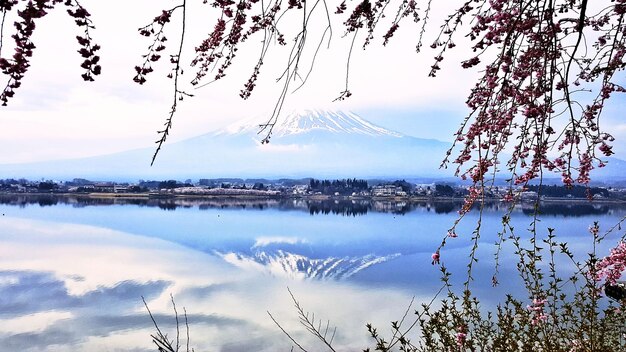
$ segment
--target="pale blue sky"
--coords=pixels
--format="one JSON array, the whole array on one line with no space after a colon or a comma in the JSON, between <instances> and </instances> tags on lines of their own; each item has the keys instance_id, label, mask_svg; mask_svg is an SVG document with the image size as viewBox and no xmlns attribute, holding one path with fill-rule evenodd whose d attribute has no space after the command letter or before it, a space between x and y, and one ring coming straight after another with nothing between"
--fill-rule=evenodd
<instances>
[{"instance_id":1,"label":"pale blue sky","mask_svg":"<svg viewBox=\"0 0 626 352\"><path fill-rule=\"evenodd\" d=\"M132 82L133 70L150 42L137 34L136 29L149 22L163 8L171 7L175 2L168 0L105 1L85 0L82 4L91 11L96 27L93 37L101 46L103 73L94 83L84 83L81 78L80 59L74 37L79 33L62 8L56 9L38 25L34 40L37 47L28 75L8 106L0 109L0 163L21 162L100 155L129 149L152 146L171 106L171 82L164 77L169 67L168 62L159 62L148 84L140 86ZM312 77L303 89L288 97L285 109L318 108L352 111L379 125L421 138L433 138L449 141L467 112L464 102L477 74L460 68L459 61L468 53L461 41L443 63L441 74L436 79L426 78L434 53L427 48L419 56L414 49L418 27L408 23L400 29L385 49L378 43L363 51L355 46L350 77L353 96L342 102L331 102L343 88L348 43L341 39L341 18L337 17L333 42L329 50L321 50ZM275 81L281 71L284 52L268 56L255 92L250 100L242 101L238 95L249 75L258 54L258 47L251 42L238 53L240 61L235 63L226 79L198 90L187 84L183 87L197 96L182 103L175 119L170 141L178 141L222 127L240 119L270 111L281 88ZM214 23L206 21L205 6L193 2L189 25L188 50L183 53L183 62L191 61L195 44L212 29ZM626 140L626 125L622 120L623 100L607 110L606 122L618 139ZM430 42L439 25L438 19L447 10L438 8L431 21L431 37L426 37L425 44ZM169 44L173 48L178 44L173 26ZM624 143L618 141L615 152L625 152ZM193 70L187 69L186 83L192 78ZM6 37L4 51L9 50L10 38Z\"/></svg>"}]
</instances>

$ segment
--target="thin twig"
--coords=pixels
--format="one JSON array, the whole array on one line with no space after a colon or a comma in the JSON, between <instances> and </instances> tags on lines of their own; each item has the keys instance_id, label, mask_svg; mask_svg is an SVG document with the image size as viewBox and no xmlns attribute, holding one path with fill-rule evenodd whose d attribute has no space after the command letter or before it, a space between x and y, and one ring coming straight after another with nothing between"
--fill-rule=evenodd
<instances>
[{"instance_id":1,"label":"thin twig","mask_svg":"<svg viewBox=\"0 0 626 352\"><path fill-rule=\"evenodd\" d=\"M170 294L171 301L173 306L174 314L175 312L176 328L176 351L179 351L180 343L179 344L180 341L179 336L180 338L179 323L178 314L175 302L172 294Z\"/></svg>"},{"instance_id":2,"label":"thin twig","mask_svg":"<svg viewBox=\"0 0 626 352\"><path fill-rule=\"evenodd\" d=\"M2 19L0 23L0 57L2 57L1 53L2 53L3 42L4 32L4 26L7 10L3 8Z\"/></svg>"},{"instance_id":3,"label":"thin twig","mask_svg":"<svg viewBox=\"0 0 626 352\"><path fill-rule=\"evenodd\" d=\"M178 89L179 79L181 72L180 63L184 42L186 26L186 0L183 0L181 7L182 7L182 28L178 53L175 62L173 94L173 102L170 111L169 116L164 124L165 128L157 133L161 135L161 138L156 141L157 147L151 161L150 165L153 166L157 156L161 149L163 144L166 140L172 125L172 121L177 108L178 101L183 99L182 93L189 96L191 95L183 92Z\"/></svg>"},{"instance_id":4,"label":"thin twig","mask_svg":"<svg viewBox=\"0 0 626 352\"><path fill-rule=\"evenodd\" d=\"M286 331L277 321L268 310L267 313L275 324L279 327L284 334L303 352L307 352L307 350L303 347Z\"/></svg>"}]
</instances>

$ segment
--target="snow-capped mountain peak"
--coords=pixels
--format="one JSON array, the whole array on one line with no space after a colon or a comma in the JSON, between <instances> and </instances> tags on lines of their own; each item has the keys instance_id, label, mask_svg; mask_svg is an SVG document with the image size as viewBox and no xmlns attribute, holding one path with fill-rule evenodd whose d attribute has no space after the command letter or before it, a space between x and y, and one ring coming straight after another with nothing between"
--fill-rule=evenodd
<instances>
[{"instance_id":1,"label":"snow-capped mountain peak","mask_svg":"<svg viewBox=\"0 0 626 352\"><path fill-rule=\"evenodd\" d=\"M309 109L307 110L293 111L289 113L279 116L273 129L272 134L273 137L282 137L316 131L321 131L333 133L342 133L371 136L379 136L402 137L402 134L375 125L365 120L356 114L351 112L332 111L324 110L315 110ZM260 129L260 125L267 123L264 116L237 122L215 133L217 135L229 135L247 133L257 133Z\"/></svg>"},{"instance_id":2,"label":"snow-capped mountain peak","mask_svg":"<svg viewBox=\"0 0 626 352\"><path fill-rule=\"evenodd\" d=\"M157 163L154 167L149 167L149 161L154 152L152 147L93 158L22 165L0 165L0 172L7 177L27 177L69 178L78 176L88 178L114 178L124 177L132 179L159 178L164 179L222 177L228 176L237 177L297 178L308 177L326 178L381 177L406 177L442 175L437 167L450 144L439 141L415 138L379 127L352 113L314 110L280 114L268 145L260 142L267 135L260 131L259 125L266 123L267 115L235 124L228 128L203 134L186 140L170 144L160 152Z\"/></svg>"}]
</instances>

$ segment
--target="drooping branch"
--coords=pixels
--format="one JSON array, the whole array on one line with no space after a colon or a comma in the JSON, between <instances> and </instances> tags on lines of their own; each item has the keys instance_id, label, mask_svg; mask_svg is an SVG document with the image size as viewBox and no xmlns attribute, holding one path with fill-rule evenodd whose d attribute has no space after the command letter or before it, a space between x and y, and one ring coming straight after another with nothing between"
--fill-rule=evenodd
<instances>
[{"instance_id":1,"label":"drooping branch","mask_svg":"<svg viewBox=\"0 0 626 352\"><path fill-rule=\"evenodd\" d=\"M183 0L181 7L182 11L181 32L179 48L177 54L170 56L170 62L174 64L173 85L173 101L169 115L164 125L164 129L158 132L162 136L157 142L157 147L151 161L151 166L153 165L158 154L163 144L166 140L172 126L172 120L177 108L179 101L183 100L185 95L190 97L193 96L179 89L179 79L183 72L181 65L181 57L184 44L186 25L186 7L187 5L186 0Z\"/></svg>"},{"instance_id":2,"label":"drooping branch","mask_svg":"<svg viewBox=\"0 0 626 352\"><path fill-rule=\"evenodd\" d=\"M141 66L135 66L136 74L133 80L140 85L146 83L146 75L154 71L152 64L159 61L162 57L162 53L166 48L165 43L168 39L165 35L165 30L166 24L170 22L172 15L179 10L181 11L181 31L178 49L175 53L170 55L170 63L174 65L167 77L173 80L172 92L173 98L169 113L162 130L157 131L159 138L156 142L157 147L151 161L151 167L154 163L156 158L168 136L172 127L173 119L178 107L178 103L183 100L185 96L191 97L194 96L180 89L180 77L184 72L181 62L181 58L185 43L187 20L186 14L187 8L187 0L182 0L182 3L168 10L163 10L161 14L155 17L151 23L143 27L139 28L139 33L143 36L154 39L148 48L148 52L143 55L144 60Z\"/></svg>"},{"instance_id":3,"label":"drooping branch","mask_svg":"<svg viewBox=\"0 0 626 352\"><path fill-rule=\"evenodd\" d=\"M595 15L589 15L586 1L573 2L491 1L487 7L464 7L457 14L476 18L469 35L474 42L473 50L479 54L463 62L463 67L468 69L477 66L489 51L500 53L485 66L483 75L472 90L467 101L471 113L457 133L455 144L461 144L461 150L453 161L457 166L457 173L463 178L471 178L475 184L484 180L487 174L495 175L501 152L513 143L513 152L506 164L511 174L510 185L525 185L530 181L541 177L542 169L559 172L565 185L589 183L591 169L605 165L606 160L600 158L613 154L608 143L614 139L611 135L598 129L598 118L606 101L612 93L624 90L613 79L614 73L623 69L624 41L621 4L617 4ZM600 36L592 46L596 52L579 54L580 46L590 47L586 41L587 32L607 33ZM568 121L560 134L553 127L565 110ZM458 28L444 26L442 31L449 39ZM589 100L583 93L598 92L598 98ZM437 40L434 45L445 47L446 40ZM594 85L602 71L600 88ZM575 20L568 16L570 12L578 13ZM436 62L432 71L440 69ZM465 164L470 165L464 170L460 169ZM440 54L436 61L444 59Z\"/></svg>"},{"instance_id":4,"label":"drooping branch","mask_svg":"<svg viewBox=\"0 0 626 352\"><path fill-rule=\"evenodd\" d=\"M91 19L90 18L91 14L76 0L65 2L68 7L67 12L70 16L74 18L76 25L84 29L84 36L75 36L81 48L78 52L84 60L81 64L81 67L86 71L80 76L86 81L94 81L93 77L101 74L101 66L99 65L100 57L95 54L100 48L98 44L93 44L93 40L90 31L95 28Z\"/></svg>"},{"instance_id":5,"label":"drooping branch","mask_svg":"<svg viewBox=\"0 0 626 352\"><path fill-rule=\"evenodd\" d=\"M0 27L0 72L8 78L7 82L0 94L0 100L3 106L7 105L9 99L15 95L15 90L21 86L22 81L30 66L30 61L36 47L31 39L35 31L37 21L45 17L58 4L62 3L68 8L67 12L74 20L77 25L84 29L84 37L76 36L81 48L78 52L84 59L80 66L86 71L80 76L86 81L93 81L95 76L101 74L101 68L98 63L100 58L94 53L100 49L100 45L94 44L89 31L95 28L90 18L91 14L76 0L52 0L28 1L23 9L15 11L18 18L14 23L15 31L12 36L14 43L14 54L9 59L1 56L4 45L4 24L7 14L14 10L19 2L15 0L1 0L0 9L2 13L2 23Z\"/></svg>"}]
</instances>

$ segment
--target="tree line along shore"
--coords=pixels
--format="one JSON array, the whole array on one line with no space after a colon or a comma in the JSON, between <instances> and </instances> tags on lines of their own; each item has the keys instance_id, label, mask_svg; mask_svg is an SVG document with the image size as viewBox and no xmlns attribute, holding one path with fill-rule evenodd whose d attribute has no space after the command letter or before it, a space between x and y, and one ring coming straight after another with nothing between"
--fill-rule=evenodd
<instances>
[{"instance_id":1,"label":"tree line along shore","mask_svg":"<svg viewBox=\"0 0 626 352\"><path fill-rule=\"evenodd\" d=\"M235 197L256 197L328 199L337 198L368 199L402 199L406 200L449 199L462 199L468 195L468 186L456 184L434 182L430 183L416 183L403 180L388 181L382 180L347 179L323 180L310 178L297 180L287 179L274 180L256 179L207 179L179 181L175 180L124 182L102 181L92 181L84 179L74 179L70 181L11 179L0 180L0 192L7 194L68 194L87 195L95 197ZM523 187L496 186L485 189L485 198L492 200L510 199L510 194L522 201L575 201L579 200L614 201L626 201L626 189L615 187L589 187L577 185L570 187L559 185L530 185Z\"/></svg>"}]
</instances>

